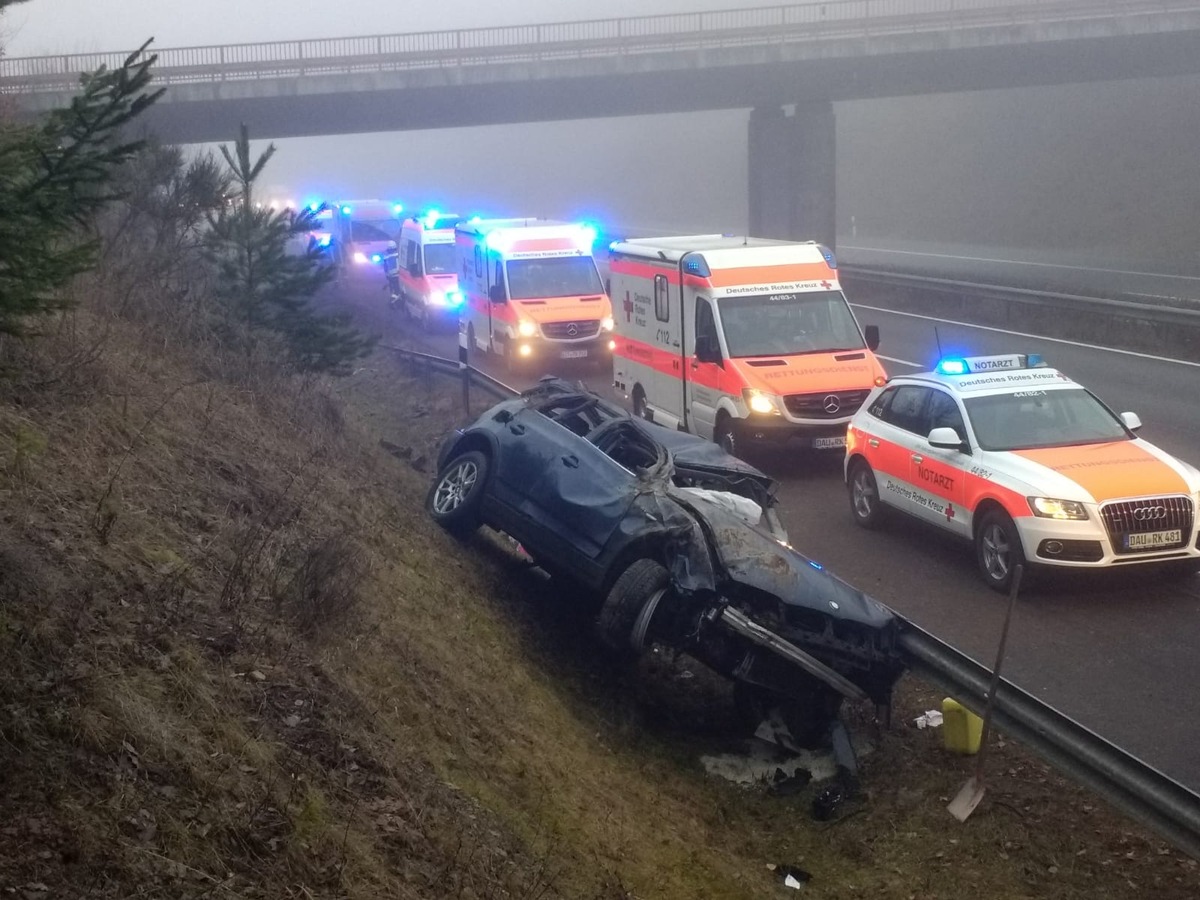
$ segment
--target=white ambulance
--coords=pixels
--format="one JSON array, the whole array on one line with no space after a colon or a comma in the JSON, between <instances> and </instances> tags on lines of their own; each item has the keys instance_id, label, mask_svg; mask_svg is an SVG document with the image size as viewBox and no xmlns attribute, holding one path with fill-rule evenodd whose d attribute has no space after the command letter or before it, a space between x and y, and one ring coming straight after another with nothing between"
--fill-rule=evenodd
<instances>
[{"instance_id":1,"label":"white ambulance","mask_svg":"<svg viewBox=\"0 0 1200 900\"><path fill-rule=\"evenodd\" d=\"M601 359L606 365L611 358L613 320L610 302L591 254L597 231L589 225L534 219L474 219L456 226L458 285L465 298L461 320L471 349L503 355L511 370L528 363L578 359Z\"/></svg>"},{"instance_id":2,"label":"white ambulance","mask_svg":"<svg viewBox=\"0 0 1200 900\"><path fill-rule=\"evenodd\" d=\"M611 293L616 302L614 383L632 402L637 415L711 439L733 453L741 442L792 444L819 449L844 449L848 422L874 387L886 383L886 373L874 353L880 339L876 326L860 328L839 286L834 254L822 245L719 235L696 235L615 242L610 248Z\"/></svg>"},{"instance_id":3,"label":"white ambulance","mask_svg":"<svg viewBox=\"0 0 1200 900\"><path fill-rule=\"evenodd\" d=\"M408 218L402 224L399 237L397 278L400 302L407 313L426 329L450 320L457 324L465 296L458 288L455 229L460 219L457 215L431 210L421 215Z\"/></svg>"}]
</instances>

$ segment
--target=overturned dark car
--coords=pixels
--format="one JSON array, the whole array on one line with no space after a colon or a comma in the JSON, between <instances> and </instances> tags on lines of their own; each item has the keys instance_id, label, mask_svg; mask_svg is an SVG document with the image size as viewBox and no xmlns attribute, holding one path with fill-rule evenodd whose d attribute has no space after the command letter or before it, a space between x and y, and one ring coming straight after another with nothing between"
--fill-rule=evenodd
<instances>
[{"instance_id":1,"label":"overturned dark car","mask_svg":"<svg viewBox=\"0 0 1200 900\"><path fill-rule=\"evenodd\" d=\"M777 710L796 740L811 744L823 739L845 697L886 706L903 667L896 649L898 621L890 611L791 548L775 511L774 482L762 472L704 440L636 418L617 405L559 379L547 378L517 398L500 403L445 443L426 505L428 513L448 531L464 537L482 524L510 534L554 578L576 582L601 601L596 622L601 640L618 651L635 654L655 643L684 651L734 681L736 695L748 715Z\"/></svg>"}]
</instances>

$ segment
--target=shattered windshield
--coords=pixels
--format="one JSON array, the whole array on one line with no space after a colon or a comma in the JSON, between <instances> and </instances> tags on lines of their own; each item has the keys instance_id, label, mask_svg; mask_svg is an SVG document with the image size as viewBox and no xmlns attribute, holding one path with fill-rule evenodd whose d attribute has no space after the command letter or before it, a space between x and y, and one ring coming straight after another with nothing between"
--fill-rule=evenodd
<instances>
[{"instance_id":1,"label":"shattered windshield","mask_svg":"<svg viewBox=\"0 0 1200 900\"><path fill-rule=\"evenodd\" d=\"M518 300L576 296L603 293L603 288L591 255L510 260L507 265L509 292L512 299Z\"/></svg>"},{"instance_id":2,"label":"shattered windshield","mask_svg":"<svg viewBox=\"0 0 1200 900\"><path fill-rule=\"evenodd\" d=\"M830 290L720 298L719 302L720 318L730 357L746 357L777 356L864 349L866 344L841 291Z\"/></svg>"}]
</instances>

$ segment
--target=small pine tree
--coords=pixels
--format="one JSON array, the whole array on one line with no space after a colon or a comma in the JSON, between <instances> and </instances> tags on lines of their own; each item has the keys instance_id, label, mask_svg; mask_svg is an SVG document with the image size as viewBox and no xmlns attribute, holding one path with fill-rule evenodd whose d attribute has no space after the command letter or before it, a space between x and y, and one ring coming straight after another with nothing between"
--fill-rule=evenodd
<instances>
[{"instance_id":1,"label":"small pine tree","mask_svg":"<svg viewBox=\"0 0 1200 900\"><path fill-rule=\"evenodd\" d=\"M82 90L68 107L51 112L40 127L0 125L0 242L0 333L20 334L28 317L68 305L58 290L95 263L99 243L87 231L93 215L117 196L110 186L116 170L140 149L142 141L122 141L124 127L159 98L164 90L148 91L155 56L144 55L148 42L115 69L104 67L81 77Z\"/></svg>"},{"instance_id":2,"label":"small pine tree","mask_svg":"<svg viewBox=\"0 0 1200 900\"><path fill-rule=\"evenodd\" d=\"M234 322L241 326L241 336L248 356L252 355L259 332L268 331L283 339L292 369L303 374L348 374L354 362L369 353L375 343L352 328L348 314L319 314L312 306L314 295L333 278L332 269L319 265L320 253L315 247L303 256L287 253L289 240L312 230L315 224L313 212L265 209L254 200L254 184L277 148L272 143L256 160L252 160L247 126L243 125L232 153L226 145L219 147L229 169L234 190L225 206L209 218L208 255L217 268L217 292Z\"/></svg>"}]
</instances>

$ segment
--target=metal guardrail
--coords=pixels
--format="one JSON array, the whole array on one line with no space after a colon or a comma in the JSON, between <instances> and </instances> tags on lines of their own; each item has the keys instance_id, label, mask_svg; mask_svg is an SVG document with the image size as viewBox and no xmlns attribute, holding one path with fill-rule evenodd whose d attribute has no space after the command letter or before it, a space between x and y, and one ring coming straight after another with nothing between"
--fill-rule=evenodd
<instances>
[{"instance_id":1,"label":"metal guardrail","mask_svg":"<svg viewBox=\"0 0 1200 900\"><path fill-rule=\"evenodd\" d=\"M317 75L628 55L638 53L802 42L925 32L940 33L990 26L1038 26L1053 22L1112 21L1119 32L1133 19L1200 10L1198 0L813 0L803 3L717 11L426 32L259 43L166 48L158 52L155 79L161 84ZM128 51L1 59L0 94L66 90L77 86L78 73L122 64Z\"/></svg>"},{"instance_id":2,"label":"metal guardrail","mask_svg":"<svg viewBox=\"0 0 1200 900\"><path fill-rule=\"evenodd\" d=\"M1001 677L991 712L997 727L1033 751L1064 774L1082 784L1195 859L1200 859L1200 796ZM978 714L982 714L992 670L902 618L900 648L911 671L932 682ZM517 395L519 391L464 363L397 347L388 348L443 372L459 374L502 400Z\"/></svg>"}]
</instances>

